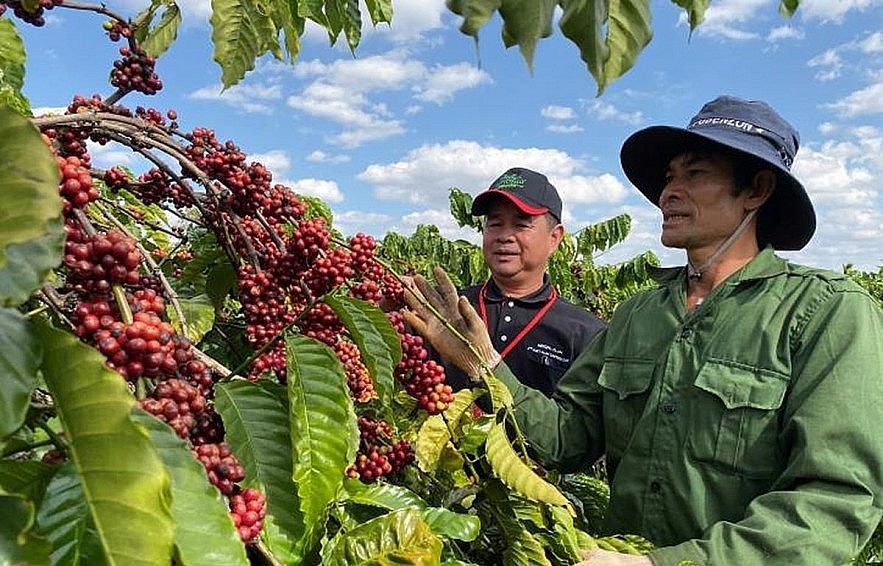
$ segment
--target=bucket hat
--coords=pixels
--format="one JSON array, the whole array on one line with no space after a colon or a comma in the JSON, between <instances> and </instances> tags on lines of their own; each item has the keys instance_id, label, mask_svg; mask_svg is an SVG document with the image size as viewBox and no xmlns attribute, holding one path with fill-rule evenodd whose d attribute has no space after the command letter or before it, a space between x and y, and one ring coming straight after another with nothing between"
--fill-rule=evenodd
<instances>
[{"instance_id":1,"label":"bucket hat","mask_svg":"<svg viewBox=\"0 0 883 566\"><path fill-rule=\"evenodd\" d=\"M776 189L758 213L758 238L762 245L771 244L776 250L800 250L810 241L816 226L815 212L805 188L791 172L791 166L799 147L799 135L795 128L785 120L765 102L744 100L733 96L721 96L704 105L685 128L666 126L653 126L637 131L626 139L620 152L621 166L629 179L656 207L663 188L665 171L672 158L688 149L695 149L698 142L709 142L759 159L771 167L778 177Z\"/></svg>"},{"instance_id":2,"label":"bucket hat","mask_svg":"<svg viewBox=\"0 0 883 566\"><path fill-rule=\"evenodd\" d=\"M518 209L527 214L534 215L549 213L553 215L557 221L561 223L562 202L556 188L551 184L546 176L526 168L516 167L508 170L495 180L487 190L476 196L472 203L471 212L473 216L483 216L488 213L495 198L501 196L513 203Z\"/></svg>"}]
</instances>

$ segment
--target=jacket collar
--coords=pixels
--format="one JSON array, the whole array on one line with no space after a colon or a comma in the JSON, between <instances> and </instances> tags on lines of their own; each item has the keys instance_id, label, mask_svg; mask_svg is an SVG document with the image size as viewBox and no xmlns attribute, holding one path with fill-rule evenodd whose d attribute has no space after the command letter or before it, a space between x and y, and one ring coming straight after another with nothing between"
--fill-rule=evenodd
<instances>
[{"instance_id":1,"label":"jacket collar","mask_svg":"<svg viewBox=\"0 0 883 566\"><path fill-rule=\"evenodd\" d=\"M772 246L767 246L756 255L752 260L729 277L726 282L733 284L772 277L789 271L789 265L787 261L775 255ZM648 272L650 277L660 285L665 286L675 283L683 283L686 279L686 266L680 267L649 267Z\"/></svg>"}]
</instances>

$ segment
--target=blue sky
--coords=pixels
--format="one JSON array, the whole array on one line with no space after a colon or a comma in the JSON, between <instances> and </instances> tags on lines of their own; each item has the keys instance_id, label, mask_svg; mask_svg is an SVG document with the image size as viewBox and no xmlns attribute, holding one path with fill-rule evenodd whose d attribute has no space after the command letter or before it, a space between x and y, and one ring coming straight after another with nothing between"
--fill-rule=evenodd
<instances>
[{"instance_id":1,"label":"blue sky","mask_svg":"<svg viewBox=\"0 0 883 566\"><path fill-rule=\"evenodd\" d=\"M209 127L273 171L275 181L325 200L335 213L335 226L348 235L361 230L379 237L389 231L410 235L418 224L436 224L448 238L464 237L477 242L476 234L458 229L448 213L447 196L450 186L476 194L508 167L525 166L546 173L563 195L565 227L571 231L624 212L633 216L631 237L597 259L601 263L616 262L651 248L668 266L684 263L683 251L664 249L659 242L660 214L626 181L617 158L622 141L633 131L652 124L684 125L703 103L722 93L768 101L800 130L802 142L794 167L816 206L819 230L805 251L784 254L795 261L839 270L845 262L873 272L883 264L883 0L804 0L791 21L778 14L775 0L712 0L705 23L690 36L682 11L667 0L653 1L654 38L627 75L610 85L601 97L574 47L555 26L553 36L538 43L532 74L516 49L503 48L498 17L481 30L479 45L458 31L459 20L445 9L443 0L394 0L393 25L366 30L355 58L343 44L330 48L325 32L308 28L300 56L294 65L266 58L237 86L222 92L219 67L211 60L209 1L186 0L178 40L156 65L165 87L156 97L129 94L122 103L177 110L182 128ZM24 36L28 62L25 91L35 108L57 108L67 105L75 94L112 93L106 77L119 48L100 33L101 18L93 14L55 9L42 30L16 23ZM93 161L100 168L123 163L139 173L146 168L123 147L93 147ZM134 15L147 1L125 0L106 4L124 15Z\"/></svg>"}]
</instances>

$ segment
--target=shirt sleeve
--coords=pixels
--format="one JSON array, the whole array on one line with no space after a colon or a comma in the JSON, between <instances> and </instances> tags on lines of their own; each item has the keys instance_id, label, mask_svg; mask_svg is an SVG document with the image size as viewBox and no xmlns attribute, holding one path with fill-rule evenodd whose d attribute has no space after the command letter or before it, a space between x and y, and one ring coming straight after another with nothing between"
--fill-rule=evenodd
<instances>
[{"instance_id":1,"label":"shirt sleeve","mask_svg":"<svg viewBox=\"0 0 883 566\"><path fill-rule=\"evenodd\" d=\"M579 356L558 383L556 389L551 398L520 383L505 364L501 362L494 374L505 383L513 395L515 415L525 435L532 453L542 465L567 473L586 469L594 463L603 452L602 395L596 380L603 361L604 335L603 330L584 352Z\"/></svg>"},{"instance_id":2,"label":"shirt sleeve","mask_svg":"<svg viewBox=\"0 0 883 566\"><path fill-rule=\"evenodd\" d=\"M859 553L883 515L883 363L883 312L869 297L855 288L839 289L816 304L801 328L791 329L792 381L785 402L778 442L787 457L787 464L770 491L752 500L740 522L715 522L701 537L674 546L657 549L650 554L655 566L676 566L684 559L700 565L737 564L761 564L768 566L803 564L843 564Z\"/></svg>"}]
</instances>

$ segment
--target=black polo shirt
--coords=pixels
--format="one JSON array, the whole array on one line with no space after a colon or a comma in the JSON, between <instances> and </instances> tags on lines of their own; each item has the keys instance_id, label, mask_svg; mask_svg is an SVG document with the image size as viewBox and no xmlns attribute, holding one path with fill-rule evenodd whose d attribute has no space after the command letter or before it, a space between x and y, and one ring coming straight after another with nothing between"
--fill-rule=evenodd
<instances>
[{"instance_id":1,"label":"black polo shirt","mask_svg":"<svg viewBox=\"0 0 883 566\"><path fill-rule=\"evenodd\" d=\"M550 396L559 379L605 324L591 312L558 296L545 313L503 359L507 365L521 382ZM510 298L504 295L492 279L485 284L475 285L460 292L467 297L474 308L480 313L479 295L484 287L484 306L489 334L496 350L501 353L549 302L553 289L546 274L543 287L531 295L520 298ZM446 371L446 381L455 391L470 386L469 378L457 368L447 363L443 363Z\"/></svg>"}]
</instances>

